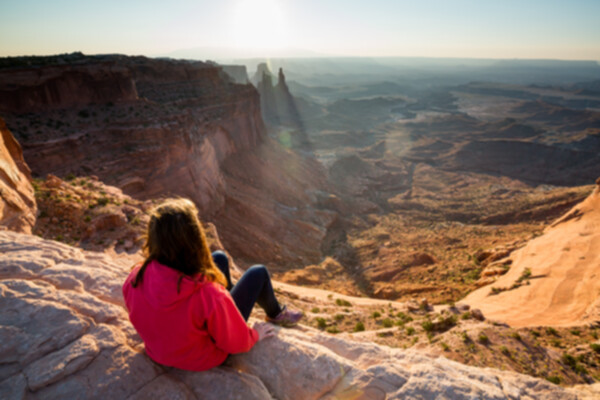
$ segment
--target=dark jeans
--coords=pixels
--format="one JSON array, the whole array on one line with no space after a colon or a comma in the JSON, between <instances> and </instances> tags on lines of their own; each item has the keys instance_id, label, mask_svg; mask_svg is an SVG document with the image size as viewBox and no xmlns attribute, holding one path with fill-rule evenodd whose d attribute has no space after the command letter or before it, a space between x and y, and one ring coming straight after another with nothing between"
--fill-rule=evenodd
<instances>
[{"instance_id":1,"label":"dark jeans","mask_svg":"<svg viewBox=\"0 0 600 400\"><path fill-rule=\"evenodd\" d=\"M247 321L256 302L262 308L269 317L275 317L281 312L281 308L275 297L269 274L267 268L262 265L255 265L251 267L244 273L235 286L232 285L229 268L229 261L227 255L221 251L216 251L212 253L213 259L216 265L223 273L227 280L227 288L230 292L233 299L243 318Z\"/></svg>"}]
</instances>

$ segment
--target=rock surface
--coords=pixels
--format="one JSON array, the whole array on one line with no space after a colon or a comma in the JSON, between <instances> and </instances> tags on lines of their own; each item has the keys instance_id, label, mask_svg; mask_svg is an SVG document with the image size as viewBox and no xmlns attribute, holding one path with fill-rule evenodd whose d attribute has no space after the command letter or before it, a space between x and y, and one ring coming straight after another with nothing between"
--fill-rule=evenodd
<instances>
[{"instance_id":1,"label":"rock surface","mask_svg":"<svg viewBox=\"0 0 600 400\"><path fill-rule=\"evenodd\" d=\"M509 372L465 366L441 357L435 359L415 352L356 342L324 334L306 327L279 331L277 336L259 343L248 353L230 357L226 365L206 372L187 372L157 365L144 354L143 345L130 324L122 304L121 284L129 268L123 261L101 254L84 251L33 236L6 231L0 233L0 308L0 399L82 399L105 398L158 399L267 399L376 399L427 398L450 399L564 399L593 398L600 394L596 386L588 386L577 389L566 389L541 380Z\"/></svg>"},{"instance_id":2,"label":"rock surface","mask_svg":"<svg viewBox=\"0 0 600 400\"><path fill-rule=\"evenodd\" d=\"M600 289L600 282L597 278L600 267L600 186L598 185L586 200L577 205L547 228L543 235L532 240L511 255L513 262L508 272L499 278L491 285L482 287L466 297L464 302L480 309L486 317L503 321L514 327L533 326L568 326L599 323L600 319L600 300L598 296Z\"/></svg>"},{"instance_id":3,"label":"rock surface","mask_svg":"<svg viewBox=\"0 0 600 400\"><path fill-rule=\"evenodd\" d=\"M23 158L21 147L8 129L4 121L0 117L0 223L0 227L5 227L11 230L19 232L31 233L32 228L35 223L36 213L36 206L33 188L31 184L31 180L30 171Z\"/></svg>"}]
</instances>

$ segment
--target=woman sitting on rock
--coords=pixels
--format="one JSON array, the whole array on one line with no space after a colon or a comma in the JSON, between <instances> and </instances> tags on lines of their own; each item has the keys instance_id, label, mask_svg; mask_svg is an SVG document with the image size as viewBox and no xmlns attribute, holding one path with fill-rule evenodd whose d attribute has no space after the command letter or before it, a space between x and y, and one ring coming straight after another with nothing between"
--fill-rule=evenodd
<instances>
[{"instance_id":1,"label":"woman sitting on rock","mask_svg":"<svg viewBox=\"0 0 600 400\"><path fill-rule=\"evenodd\" d=\"M148 227L145 249L147 257L143 263L132 270L123 286L123 293L130 320L145 344L147 354L158 363L188 370L206 370L219 365L231 354L249 351L257 341L274 335L273 325L257 322L251 329L245 324L256 302L266 311L266 320L279 326L294 326L300 319L303 313L289 310L277 303L267 269L261 265L253 266L244 273L235 286L231 282L228 257L221 251L210 253L204 231L197 216L198 211L193 203L186 199L172 199L164 202L153 210Z\"/></svg>"}]
</instances>

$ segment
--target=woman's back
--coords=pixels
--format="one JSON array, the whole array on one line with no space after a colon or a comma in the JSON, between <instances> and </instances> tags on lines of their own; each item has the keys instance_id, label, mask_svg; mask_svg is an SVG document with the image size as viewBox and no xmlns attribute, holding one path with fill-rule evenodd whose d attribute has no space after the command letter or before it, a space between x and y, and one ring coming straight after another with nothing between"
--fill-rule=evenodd
<instances>
[{"instance_id":1,"label":"woman's back","mask_svg":"<svg viewBox=\"0 0 600 400\"><path fill-rule=\"evenodd\" d=\"M200 274L194 277L182 276L181 272L161 264L154 260L147 265L142 281L135 287L131 284L140 269L136 267L130 274L123 287L123 293L131 321L145 343L148 355L157 362L161 364L189 370L205 370L221 364L229 354L248 351L258 339L256 332L247 326L226 289L219 284L208 281Z\"/></svg>"}]
</instances>

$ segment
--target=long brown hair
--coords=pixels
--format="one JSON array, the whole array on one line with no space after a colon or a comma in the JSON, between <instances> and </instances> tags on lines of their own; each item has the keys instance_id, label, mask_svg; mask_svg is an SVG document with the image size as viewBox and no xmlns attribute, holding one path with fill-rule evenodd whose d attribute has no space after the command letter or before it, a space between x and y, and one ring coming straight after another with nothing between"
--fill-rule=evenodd
<instances>
[{"instance_id":1,"label":"long brown hair","mask_svg":"<svg viewBox=\"0 0 600 400\"><path fill-rule=\"evenodd\" d=\"M151 216L148 226L146 240L144 247L146 258L132 283L135 288L142 280L146 268L151 261L155 260L164 265L181 272L177 287L178 293L181 281L184 276L192 276L199 273L203 274L209 281L216 282L227 287L226 279L222 272L215 266L207 242L204 230L197 216L198 212L193 202L184 198L167 199L152 210Z\"/></svg>"}]
</instances>

